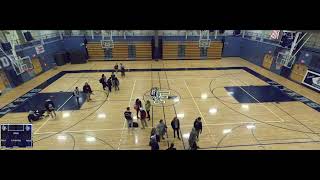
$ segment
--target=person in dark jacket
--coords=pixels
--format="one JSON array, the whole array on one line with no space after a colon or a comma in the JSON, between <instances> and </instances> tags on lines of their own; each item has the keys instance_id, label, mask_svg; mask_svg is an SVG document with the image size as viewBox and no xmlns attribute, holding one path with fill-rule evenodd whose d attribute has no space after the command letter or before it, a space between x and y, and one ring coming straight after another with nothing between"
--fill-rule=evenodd
<instances>
[{"instance_id":1,"label":"person in dark jacket","mask_svg":"<svg viewBox=\"0 0 320 180\"><path fill-rule=\"evenodd\" d=\"M154 126L151 130L151 134L150 137L154 135L156 136L157 143L158 142L160 142L160 137L157 132L157 130Z\"/></svg>"},{"instance_id":2,"label":"person in dark jacket","mask_svg":"<svg viewBox=\"0 0 320 180\"><path fill-rule=\"evenodd\" d=\"M149 122L151 118L150 113L151 103L148 99L145 104L145 108L148 116L148 120Z\"/></svg>"},{"instance_id":3,"label":"person in dark jacket","mask_svg":"<svg viewBox=\"0 0 320 180\"><path fill-rule=\"evenodd\" d=\"M37 121L41 119L42 119L43 116L41 114L37 114L33 111L29 111L28 120L31 124L33 121Z\"/></svg>"},{"instance_id":4,"label":"person in dark jacket","mask_svg":"<svg viewBox=\"0 0 320 180\"><path fill-rule=\"evenodd\" d=\"M121 77L125 77L125 68L123 64L121 62L120 65Z\"/></svg>"},{"instance_id":5,"label":"person in dark jacket","mask_svg":"<svg viewBox=\"0 0 320 180\"><path fill-rule=\"evenodd\" d=\"M106 85L108 87L109 93L112 91L112 81L111 77L107 80Z\"/></svg>"},{"instance_id":6,"label":"person in dark jacket","mask_svg":"<svg viewBox=\"0 0 320 180\"><path fill-rule=\"evenodd\" d=\"M174 143L171 143L170 147L166 150L176 150L175 146L174 148Z\"/></svg>"},{"instance_id":7,"label":"person in dark jacket","mask_svg":"<svg viewBox=\"0 0 320 180\"><path fill-rule=\"evenodd\" d=\"M88 85L87 81L83 87L83 91L86 95L86 96L88 103L91 99L91 94L93 94L92 90L89 84Z\"/></svg>"},{"instance_id":8,"label":"person in dark jacket","mask_svg":"<svg viewBox=\"0 0 320 180\"><path fill-rule=\"evenodd\" d=\"M196 131L197 137L199 140L199 136L202 132L202 126L201 117L198 117L194 122L194 127Z\"/></svg>"},{"instance_id":9,"label":"person in dark jacket","mask_svg":"<svg viewBox=\"0 0 320 180\"><path fill-rule=\"evenodd\" d=\"M197 140L198 141L196 129L193 127L190 133L188 141L189 145L189 149L192 150L197 150L199 148L197 144Z\"/></svg>"},{"instance_id":10,"label":"person in dark jacket","mask_svg":"<svg viewBox=\"0 0 320 180\"><path fill-rule=\"evenodd\" d=\"M44 106L45 106L45 110L46 109L48 114L53 118L56 118L55 107L55 106L52 100L51 99L47 99Z\"/></svg>"},{"instance_id":11,"label":"person in dark jacket","mask_svg":"<svg viewBox=\"0 0 320 180\"><path fill-rule=\"evenodd\" d=\"M103 89L104 91L107 86L107 82L106 77L103 73L102 76L99 81L102 85Z\"/></svg>"},{"instance_id":12,"label":"person in dark jacket","mask_svg":"<svg viewBox=\"0 0 320 180\"><path fill-rule=\"evenodd\" d=\"M148 127L146 120L146 112L141 106L140 111L140 119L142 127L142 129L145 129L145 127Z\"/></svg>"},{"instance_id":13,"label":"person in dark jacket","mask_svg":"<svg viewBox=\"0 0 320 180\"><path fill-rule=\"evenodd\" d=\"M120 83L117 77L115 77L114 81L115 85L114 83L115 87L115 91L120 90L119 87Z\"/></svg>"},{"instance_id":14,"label":"person in dark jacket","mask_svg":"<svg viewBox=\"0 0 320 180\"><path fill-rule=\"evenodd\" d=\"M137 98L134 105L134 109L136 110L137 114L137 118L139 118L139 113L140 109L142 106L142 102Z\"/></svg>"},{"instance_id":15,"label":"person in dark jacket","mask_svg":"<svg viewBox=\"0 0 320 180\"><path fill-rule=\"evenodd\" d=\"M180 127L180 123L178 118L176 117L175 116L171 122L171 125L174 132L174 138L176 137L176 133L177 131L177 136L179 140L181 140L179 135Z\"/></svg>"},{"instance_id":16,"label":"person in dark jacket","mask_svg":"<svg viewBox=\"0 0 320 180\"><path fill-rule=\"evenodd\" d=\"M117 73L119 68L118 64L116 62L116 65L114 67L115 72Z\"/></svg>"},{"instance_id":17,"label":"person in dark jacket","mask_svg":"<svg viewBox=\"0 0 320 180\"><path fill-rule=\"evenodd\" d=\"M113 88L115 84L115 82L116 74L115 76L114 72L112 72L111 76L112 84Z\"/></svg>"},{"instance_id":18,"label":"person in dark jacket","mask_svg":"<svg viewBox=\"0 0 320 180\"><path fill-rule=\"evenodd\" d=\"M151 146L151 150L159 150L159 144L156 138L156 135L152 135L150 138L149 146Z\"/></svg>"},{"instance_id":19,"label":"person in dark jacket","mask_svg":"<svg viewBox=\"0 0 320 180\"><path fill-rule=\"evenodd\" d=\"M130 111L130 107L127 107L126 111L124 113L125 118L127 121L128 125L128 129L131 128L133 128L133 121L132 112Z\"/></svg>"}]
</instances>

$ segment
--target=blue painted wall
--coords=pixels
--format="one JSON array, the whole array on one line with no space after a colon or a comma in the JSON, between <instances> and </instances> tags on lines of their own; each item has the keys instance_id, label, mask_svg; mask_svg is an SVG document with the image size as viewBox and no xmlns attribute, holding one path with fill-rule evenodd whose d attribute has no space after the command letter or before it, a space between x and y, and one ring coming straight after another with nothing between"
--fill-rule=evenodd
<instances>
[{"instance_id":1,"label":"blue painted wall","mask_svg":"<svg viewBox=\"0 0 320 180\"><path fill-rule=\"evenodd\" d=\"M240 55L240 46L242 38L240 37L235 37L229 36L231 37L225 37L224 41L224 45L222 55L222 57L239 57Z\"/></svg>"},{"instance_id":2,"label":"blue painted wall","mask_svg":"<svg viewBox=\"0 0 320 180\"><path fill-rule=\"evenodd\" d=\"M273 45L251 40L245 39L241 37L236 37L230 36L224 37L218 36L216 40L220 40L224 41L224 47L222 55L224 57L240 57L259 66L262 66L264 55L267 53L277 54L277 47ZM46 71L50 69L54 66L54 54L58 52L65 51L81 51L82 53L86 53L85 47L82 45L84 42L84 36L74 36L72 37L66 37L62 40L60 40L60 37L51 38L44 41L46 44L44 45L45 51L43 54L37 55L39 57L43 70ZM16 76L12 66L4 68L6 73L12 86L13 87L18 85L31 79L35 76L34 73L24 73L20 76ZM312 49L308 48L304 48L298 55L296 62L297 63L301 62L301 60L304 60L306 65L309 66L309 69L320 72L320 69L315 69L309 65L313 56L320 56L320 50ZM23 56L28 56L32 57L37 54L33 46L41 43L39 41L35 41L26 45L17 46L18 55ZM127 36L125 40L123 36L117 36L112 39L115 41L151 41L152 36ZM159 36L165 41L195 41L199 40L199 36L189 36L185 40L185 36ZM91 36L85 36L88 42L95 41L93 42L98 42L101 40L101 36L95 36L93 40ZM280 75L280 71L275 69L275 63L273 63L271 67L271 71ZM209 38L214 39L212 36Z\"/></svg>"},{"instance_id":3,"label":"blue painted wall","mask_svg":"<svg viewBox=\"0 0 320 180\"><path fill-rule=\"evenodd\" d=\"M279 49L277 46L260 42L241 38L240 41L240 57L250 62L259 66L262 66L264 55L267 53L272 53L276 58L277 54L277 50ZM320 70L310 66L310 64L312 57L316 55L320 57L320 51L314 50L309 49L311 48L304 48L296 55L297 57L295 63L301 63L301 60L304 60L309 69L311 69L315 71L320 72ZM225 44L224 54L224 56L226 56L225 54L230 54L227 52L236 52L238 43L237 41L232 41L233 44L228 47ZM280 70L277 70L275 60L272 65L270 70L275 73L280 74Z\"/></svg>"},{"instance_id":4,"label":"blue painted wall","mask_svg":"<svg viewBox=\"0 0 320 180\"><path fill-rule=\"evenodd\" d=\"M309 69L317 72L320 73L320 68L313 67L310 65L312 58L319 58L318 61L320 61L320 50L316 49L306 48L302 48L300 55L297 59L296 62L298 63L302 61L300 60L304 60L306 65L307 65Z\"/></svg>"},{"instance_id":5,"label":"blue painted wall","mask_svg":"<svg viewBox=\"0 0 320 180\"><path fill-rule=\"evenodd\" d=\"M84 36L78 36L74 37L64 37L63 42L63 46L64 50L69 51L79 51L83 53L86 53L86 50L84 45L83 44L85 39ZM87 39L88 41L90 40L88 39Z\"/></svg>"},{"instance_id":6,"label":"blue painted wall","mask_svg":"<svg viewBox=\"0 0 320 180\"><path fill-rule=\"evenodd\" d=\"M54 38L46 39L44 42L44 46L45 52L41 54L37 55L36 52L35 48L32 46L40 44L40 41L36 41L23 45L18 46L16 47L17 51L17 54L21 57L28 56L32 59L34 56L38 58L39 58L43 71L43 72L48 70L54 67L55 66L54 61L54 56L57 52L64 51L64 46L63 42L58 38L60 37L56 37ZM4 68L6 74L10 83L11 87L15 87L35 77L35 73L33 72L25 72L20 75L16 75L16 74L10 62L10 66ZM3 54L1 54L2 58Z\"/></svg>"}]
</instances>

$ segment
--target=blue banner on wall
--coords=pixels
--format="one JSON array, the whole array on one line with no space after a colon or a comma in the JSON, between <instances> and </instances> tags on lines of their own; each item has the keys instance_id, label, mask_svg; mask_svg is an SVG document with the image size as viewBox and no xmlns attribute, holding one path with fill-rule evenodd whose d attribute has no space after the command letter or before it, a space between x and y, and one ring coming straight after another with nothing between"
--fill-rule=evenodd
<instances>
[{"instance_id":1,"label":"blue banner on wall","mask_svg":"<svg viewBox=\"0 0 320 180\"><path fill-rule=\"evenodd\" d=\"M312 71L308 70L306 74L302 83L307 86L308 86L318 91L320 91L320 74Z\"/></svg>"}]
</instances>

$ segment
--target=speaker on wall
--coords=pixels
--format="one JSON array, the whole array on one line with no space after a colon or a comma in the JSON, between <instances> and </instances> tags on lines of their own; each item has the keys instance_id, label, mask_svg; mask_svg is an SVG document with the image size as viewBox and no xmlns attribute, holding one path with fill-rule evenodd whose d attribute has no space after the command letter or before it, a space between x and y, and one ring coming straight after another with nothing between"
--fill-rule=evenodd
<instances>
[{"instance_id":1,"label":"speaker on wall","mask_svg":"<svg viewBox=\"0 0 320 180\"><path fill-rule=\"evenodd\" d=\"M26 40L27 41L32 41L33 39L33 38L30 32L25 32L23 33Z\"/></svg>"}]
</instances>

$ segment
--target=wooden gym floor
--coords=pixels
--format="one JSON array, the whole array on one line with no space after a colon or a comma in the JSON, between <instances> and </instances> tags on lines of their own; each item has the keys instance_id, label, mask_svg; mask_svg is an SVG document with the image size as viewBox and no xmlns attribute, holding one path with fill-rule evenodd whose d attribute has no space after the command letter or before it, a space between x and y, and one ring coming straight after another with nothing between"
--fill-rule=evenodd
<instances>
[{"instance_id":1,"label":"wooden gym floor","mask_svg":"<svg viewBox=\"0 0 320 180\"><path fill-rule=\"evenodd\" d=\"M167 149L169 142L174 142L179 150L188 149L187 139L195 118L201 116L203 123L203 132L200 136L199 145L201 149L223 150L236 149L263 150L280 149L320 149L320 113L299 101L279 102L261 102L257 99L255 103L239 103L224 87L250 86L254 87L267 86L268 84L255 76L241 69L228 69L223 70L148 71L126 72L126 78L120 78L120 91L106 95L98 81L101 76L102 72L70 73L66 74L45 88L42 92L50 92L71 91L77 86L82 87L85 82L89 82L94 91L93 101L84 103L80 110L57 111L57 119L48 118L33 123L34 150L43 149L97 149L120 150L146 150L151 149L148 145L151 127L156 125L160 119L164 119L168 126L168 138L160 143L160 149ZM127 69L183 68L232 67L247 67L264 76L310 99L319 104L320 100L319 94L307 88L239 58L223 58L222 60L178 61L173 60L156 62L152 61L123 61ZM139 128L128 130L122 114L129 105L134 113L133 105L136 98L142 99L151 87L160 87L171 91L179 97L179 101L163 106L153 106L153 120L148 122L149 127L143 130ZM0 97L0 108L14 100L61 71L72 70L95 70L112 69L116 62L90 62L86 64L72 65L68 64L57 69L46 72ZM0 123L27 123L27 113L10 113L0 118ZM178 116L181 124L182 140L174 139L170 123L174 116ZM268 92L264 95L268 100ZM110 76L109 72L103 74ZM246 95L253 97L250 93Z\"/></svg>"}]
</instances>

